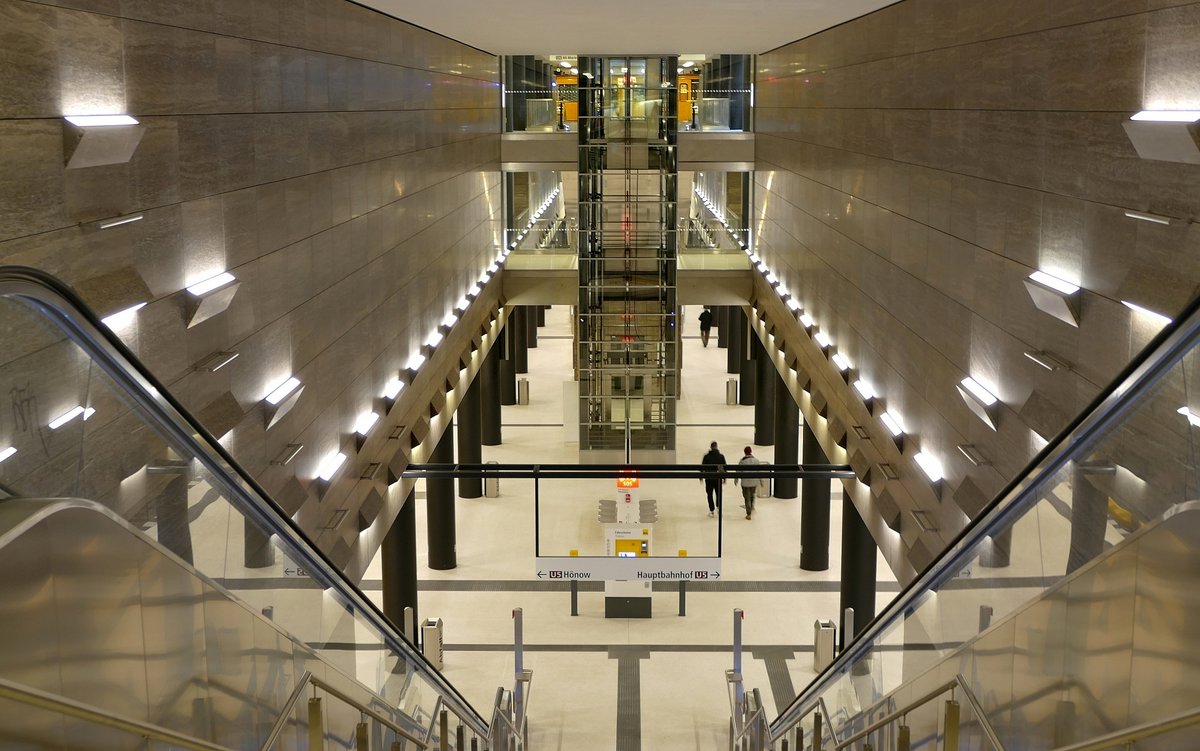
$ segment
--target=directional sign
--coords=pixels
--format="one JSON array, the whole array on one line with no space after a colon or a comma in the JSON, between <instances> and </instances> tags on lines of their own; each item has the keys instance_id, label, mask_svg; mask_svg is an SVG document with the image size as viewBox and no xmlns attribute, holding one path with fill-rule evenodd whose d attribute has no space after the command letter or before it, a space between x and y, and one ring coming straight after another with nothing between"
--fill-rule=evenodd
<instances>
[{"instance_id":1,"label":"directional sign","mask_svg":"<svg viewBox=\"0 0 1200 751\"><path fill-rule=\"evenodd\" d=\"M715 581L721 577L721 559L717 557L572 557L536 557L536 574L539 579L559 581L574 580L595 581L618 580L653 581Z\"/></svg>"}]
</instances>

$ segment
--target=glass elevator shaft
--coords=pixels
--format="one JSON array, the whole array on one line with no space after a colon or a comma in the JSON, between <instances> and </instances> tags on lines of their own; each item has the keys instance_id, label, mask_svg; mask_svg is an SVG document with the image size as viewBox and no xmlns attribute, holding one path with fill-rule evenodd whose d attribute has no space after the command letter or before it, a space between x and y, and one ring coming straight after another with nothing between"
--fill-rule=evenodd
<instances>
[{"instance_id":1,"label":"glass elevator shaft","mask_svg":"<svg viewBox=\"0 0 1200 751\"><path fill-rule=\"evenodd\" d=\"M676 294L677 134L676 57L579 57L579 240L578 357L580 372L580 450L600 460L632 461L636 457L662 457L662 453L675 451L675 406L679 381L679 337Z\"/></svg>"}]
</instances>

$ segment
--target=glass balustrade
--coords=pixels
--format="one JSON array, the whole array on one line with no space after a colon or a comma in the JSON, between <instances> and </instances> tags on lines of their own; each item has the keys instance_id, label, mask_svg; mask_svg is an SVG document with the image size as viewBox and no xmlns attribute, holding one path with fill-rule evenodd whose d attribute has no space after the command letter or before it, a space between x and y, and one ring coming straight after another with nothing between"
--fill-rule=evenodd
<instances>
[{"instance_id":1,"label":"glass balustrade","mask_svg":"<svg viewBox=\"0 0 1200 751\"><path fill-rule=\"evenodd\" d=\"M844 743L889 713L904 712L922 695L956 679L961 748L1053 749L1143 723L1156 723L1200 706L1200 654L1194 644L1200 601L1193 592L1200 566L1200 372L1200 318L1194 308L1176 326L1164 333L1085 415L1048 446L1031 467L925 572L771 725L774 739L788 738L793 749L811 748L820 712L825 741ZM912 749L941 747L946 725L942 696L906 713ZM901 722L897 719L847 747L896 748ZM1137 741L1137 749L1175 748L1187 729Z\"/></svg>"},{"instance_id":2,"label":"glass balustrade","mask_svg":"<svg viewBox=\"0 0 1200 751\"><path fill-rule=\"evenodd\" d=\"M95 502L199 572L206 589L217 587L239 599L229 617L256 622L255 633L282 632L310 651L322 668L363 689L361 701L377 703L394 721L415 732L432 721L439 706L447 707L477 735L487 737L485 720L384 620L383 615L300 534L287 517L197 424L89 318L60 286L29 270L0 269L0 333L3 337L0 385L9 395L11 414L0 463L0 488L9 499L77 498ZM220 672L241 676L267 658L239 648L225 650ZM326 712L346 714L341 725L358 723L359 711L333 701ZM275 718L258 718L254 733L262 733ZM293 687L284 679L283 696ZM160 646L167 651L177 648L169 642ZM256 669L270 669L269 660Z\"/></svg>"}]
</instances>

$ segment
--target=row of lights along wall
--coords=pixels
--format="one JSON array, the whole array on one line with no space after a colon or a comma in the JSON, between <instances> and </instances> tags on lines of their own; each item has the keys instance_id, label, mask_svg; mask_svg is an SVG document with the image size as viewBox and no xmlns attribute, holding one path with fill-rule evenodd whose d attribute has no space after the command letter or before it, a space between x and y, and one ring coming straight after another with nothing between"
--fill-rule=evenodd
<instances>
[{"instance_id":1,"label":"row of lights along wall","mask_svg":"<svg viewBox=\"0 0 1200 751\"><path fill-rule=\"evenodd\" d=\"M1191 131L1200 120L1200 111L1160 112L1142 111L1131 117L1125 128L1142 158L1200 163L1200 149ZM853 377L854 365L836 349L834 342L759 257L739 239L738 243L755 267L866 406L871 412L880 398L866 377ZM1038 309L1074 327L1079 325L1081 286L1037 269L1024 282L1030 298ZM997 429L1000 401L993 391L969 374L958 383L957 391L970 411L993 430ZM902 449L908 431L901 415L892 408L881 412L878 417L897 447ZM929 452L919 451L912 457L935 488L945 478L942 460ZM1027 358L1048 371L1069 370L1071 366L1048 352L1024 352ZM1135 220L1167 225L1177 220L1167 216L1128 209L1124 215ZM1169 325L1171 318L1123 299L1123 304L1137 314L1146 316L1161 326ZM697 189L696 195L736 240L737 236L726 223L721 211ZM987 462L971 445L958 445L958 449L968 461L977 466ZM1185 406L1178 410L1193 426L1200 427L1200 416Z\"/></svg>"}]
</instances>

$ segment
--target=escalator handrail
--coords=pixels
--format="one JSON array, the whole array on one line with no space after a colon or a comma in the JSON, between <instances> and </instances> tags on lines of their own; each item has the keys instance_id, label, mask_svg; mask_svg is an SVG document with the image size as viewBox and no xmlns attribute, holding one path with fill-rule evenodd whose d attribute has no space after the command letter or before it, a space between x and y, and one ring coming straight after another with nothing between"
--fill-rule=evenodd
<instances>
[{"instance_id":1,"label":"escalator handrail","mask_svg":"<svg viewBox=\"0 0 1200 751\"><path fill-rule=\"evenodd\" d=\"M879 613L830 665L808 684L771 724L772 738L779 737L803 717L811 706L849 666L864 656L873 646L876 639L908 611L919 606L918 600L949 576L961 571L973 555L975 548L989 536L1000 533L1041 498L1040 490L1075 457L1078 448L1087 446L1118 422L1132 406L1200 341L1200 296L1190 302L1113 380L1093 401L1037 454L955 538L952 542Z\"/></svg>"},{"instance_id":2,"label":"escalator handrail","mask_svg":"<svg viewBox=\"0 0 1200 751\"><path fill-rule=\"evenodd\" d=\"M455 714L477 734L487 737L487 723L460 692L418 651L401 635L372 601L310 540L298 525L141 363L116 335L105 326L73 289L54 276L35 268L0 264L0 297L18 297L30 303L85 351L164 434L179 447L191 453L220 485L231 501L269 533L276 535L321 586L335 590L379 632L387 646L403 656L435 687Z\"/></svg>"}]
</instances>

